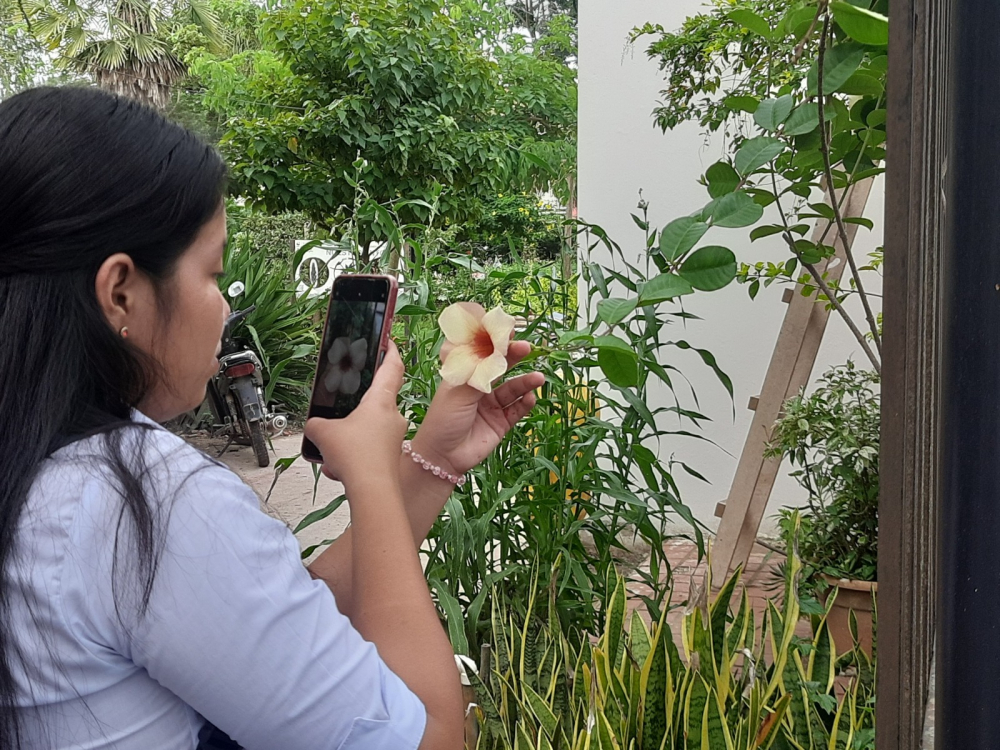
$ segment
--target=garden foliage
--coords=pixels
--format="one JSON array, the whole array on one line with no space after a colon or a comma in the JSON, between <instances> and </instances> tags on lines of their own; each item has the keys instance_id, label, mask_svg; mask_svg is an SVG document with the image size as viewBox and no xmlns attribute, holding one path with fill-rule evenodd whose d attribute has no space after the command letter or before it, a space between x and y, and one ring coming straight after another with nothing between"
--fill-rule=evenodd
<instances>
[{"instance_id":1,"label":"garden foliage","mask_svg":"<svg viewBox=\"0 0 1000 750\"><path fill-rule=\"evenodd\" d=\"M808 566L807 574L822 573L836 578L875 581L877 574L880 418L879 376L872 372L859 369L852 361L826 373L811 393L798 395L785 403L783 416L774 427L769 452L772 457L787 457L794 469L792 475L808 493L808 507L803 511L799 553ZM788 526L793 512L783 509L782 527Z\"/></svg>"},{"instance_id":2,"label":"garden foliage","mask_svg":"<svg viewBox=\"0 0 1000 750\"><path fill-rule=\"evenodd\" d=\"M664 613L649 626L637 611L628 616L627 582L609 570L608 598L598 638L576 645L557 621L539 614L538 606L551 594L552 586L533 585L526 612L498 594L492 614L492 651L487 675L473 678L480 729L478 750L514 750L544 748L575 750L763 750L850 749L874 748L875 664L856 643L834 644L824 614L815 618L813 638L801 640L794 632L800 616L794 583L799 564L793 560L786 570L784 603L780 609L770 602L762 617L754 613L737 571L711 599L704 593L712 588L707 581L700 598L691 604L676 636L671 630ZM849 668L852 676L837 678Z\"/></svg>"},{"instance_id":3,"label":"garden foliage","mask_svg":"<svg viewBox=\"0 0 1000 750\"><path fill-rule=\"evenodd\" d=\"M327 301L321 297L296 296L291 274L296 258L274 259L263 254L252 242L249 235L236 234L229 240L224 259L225 274L220 280L220 288L224 291L235 281L242 281L246 290L230 302L234 310L256 305L256 309L234 331L234 336L247 338L261 357L265 372L265 399L280 411L296 416L304 415L308 406L311 385L314 374L321 330L321 318Z\"/></svg>"},{"instance_id":4,"label":"garden foliage","mask_svg":"<svg viewBox=\"0 0 1000 750\"><path fill-rule=\"evenodd\" d=\"M700 213L678 219L663 229L663 234L703 234L709 221L732 227L752 227L752 241L780 242L789 254L784 263L742 263L733 275L747 285L751 297L773 282L799 284L802 293L827 303L846 324L876 371L880 366L881 330L874 303L866 289L865 274L879 270L881 255L859 260L850 249L846 254L849 271L840 283L829 279L821 264L835 254L834 237L850 248L846 225L874 226L868 218L845 215L844 207L850 187L884 172L888 25L886 0L778 2L774 0L713 0L710 11L688 19L676 33L651 24L635 30L633 39L652 37L646 53L659 63L668 84L653 115L664 130L685 121L697 121L710 131L724 131L733 149L727 157L709 167L702 179L711 199ZM843 307L847 297L859 296L865 314L858 321ZM825 228L819 238L806 238L815 221Z\"/></svg>"}]
</instances>

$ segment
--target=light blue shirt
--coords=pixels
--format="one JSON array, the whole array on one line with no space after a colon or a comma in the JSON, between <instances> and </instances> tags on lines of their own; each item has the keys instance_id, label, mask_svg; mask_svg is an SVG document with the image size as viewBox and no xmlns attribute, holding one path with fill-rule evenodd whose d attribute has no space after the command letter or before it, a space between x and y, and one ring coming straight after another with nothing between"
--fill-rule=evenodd
<instances>
[{"instance_id":1,"label":"light blue shirt","mask_svg":"<svg viewBox=\"0 0 1000 750\"><path fill-rule=\"evenodd\" d=\"M339 611L327 585L311 578L301 563L298 543L285 525L261 512L256 495L233 474L160 427L147 431L145 457L151 471L147 482L164 540L146 616L136 614L139 581L129 519L103 457L102 437L89 438L64 448L43 463L20 522L13 576L12 632L24 658L13 663L21 692L20 715L27 748L116 748L120 750L192 750L206 718L249 750L402 750L418 748L427 721L424 706ZM118 569L114 569L116 529L119 533ZM137 439L129 428L126 444Z\"/></svg>"}]
</instances>

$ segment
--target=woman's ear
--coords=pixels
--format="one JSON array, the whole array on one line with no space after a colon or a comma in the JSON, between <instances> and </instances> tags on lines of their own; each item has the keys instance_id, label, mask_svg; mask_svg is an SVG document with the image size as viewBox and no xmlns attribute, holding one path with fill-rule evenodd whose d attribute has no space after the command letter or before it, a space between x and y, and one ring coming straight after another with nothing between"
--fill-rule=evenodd
<instances>
[{"instance_id":1,"label":"woman's ear","mask_svg":"<svg viewBox=\"0 0 1000 750\"><path fill-rule=\"evenodd\" d=\"M131 257L123 253L117 253L107 258L102 264L98 271L95 282L95 290L97 301L110 326L117 332L135 323L141 307L140 300L144 280L135 265Z\"/></svg>"}]
</instances>

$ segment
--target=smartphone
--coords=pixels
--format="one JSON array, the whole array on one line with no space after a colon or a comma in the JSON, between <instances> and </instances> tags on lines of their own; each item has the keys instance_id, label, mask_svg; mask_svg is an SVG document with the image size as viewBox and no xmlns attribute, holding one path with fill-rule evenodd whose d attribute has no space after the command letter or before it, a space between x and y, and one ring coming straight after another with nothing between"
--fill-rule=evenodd
<instances>
[{"instance_id":1,"label":"smartphone","mask_svg":"<svg viewBox=\"0 0 1000 750\"><path fill-rule=\"evenodd\" d=\"M340 274L333 284L308 414L309 418L337 419L346 417L358 406L386 352L395 308L398 286L396 279L389 276ZM322 463L323 459L317 447L307 438L303 438L302 455L308 461Z\"/></svg>"}]
</instances>

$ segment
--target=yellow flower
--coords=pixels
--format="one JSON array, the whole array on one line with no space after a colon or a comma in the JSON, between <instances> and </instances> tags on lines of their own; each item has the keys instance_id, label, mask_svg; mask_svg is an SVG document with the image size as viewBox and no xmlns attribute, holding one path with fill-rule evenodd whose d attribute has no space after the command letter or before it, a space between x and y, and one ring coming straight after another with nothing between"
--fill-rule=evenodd
<instances>
[{"instance_id":1,"label":"yellow flower","mask_svg":"<svg viewBox=\"0 0 1000 750\"><path fill-rule=\"evenodd\" d=\"M498 305L487 313L480 304L465 302L451 304L439 316L439 325L447 340L441 350L442 363L441 377L451 385L468 385L485 393L491 393L493 382L507 371L507 353L515 320Z\"/></svg>"}]
</instances>

